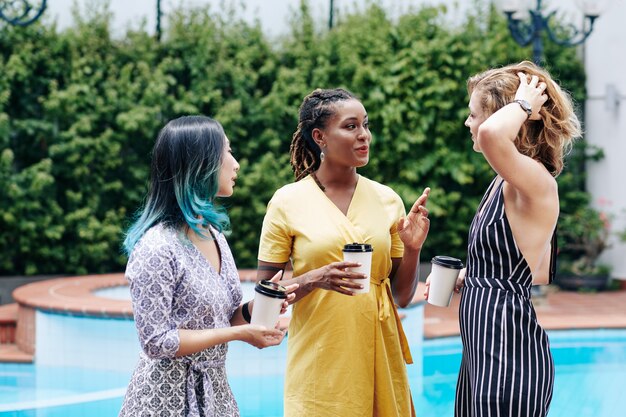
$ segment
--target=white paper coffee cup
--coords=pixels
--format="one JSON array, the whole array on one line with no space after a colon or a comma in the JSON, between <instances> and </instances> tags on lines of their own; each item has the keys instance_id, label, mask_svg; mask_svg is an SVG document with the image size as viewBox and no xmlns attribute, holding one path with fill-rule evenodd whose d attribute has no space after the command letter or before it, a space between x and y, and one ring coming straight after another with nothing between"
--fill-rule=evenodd
<instances>
[{"instance_id":1,"label":"white paper coffee cup","mask_svg":"<svg viewBox=\"0 0 626 417\"><path fill-rule=\"evenodd\" d=\"M251 319L251 324L260 325L264 326L269 329L273 329L277 324L281 309L283 303L287 297L286 288L279 284L266 280L262 280L255 285L255 292L254 301Z\"/></svg>"},{"instance_id":2,"label":"white paper coffee cup","mask_svg":"<svg viewBox=\"0 0 626 417\"><path fill-rule=\"evenodd\" d=\"M430 285L428 293L428 303L436 306L445 307L449 306L456 282L459 272L463 267L463 263L458 259L446 256L436 256L431 260L432 266L430 277Z\"/></svg>"},{"instance_id":3,"label":"white paper coffee cup","mask_svg":"<svg viewBox=\"0 0 626 417\"><path fill-rule=\"evenodd\" d=\"M360 263L360 267L347 268L350 271L364 274L368 277L364 279L356 279L350 281L361 283L364 287L361 289L349 289L357 294L364 294L369 292L373 249L370 244L356 243L345 244L343 251L344 261Z\"/></svg>"}]
</instances>

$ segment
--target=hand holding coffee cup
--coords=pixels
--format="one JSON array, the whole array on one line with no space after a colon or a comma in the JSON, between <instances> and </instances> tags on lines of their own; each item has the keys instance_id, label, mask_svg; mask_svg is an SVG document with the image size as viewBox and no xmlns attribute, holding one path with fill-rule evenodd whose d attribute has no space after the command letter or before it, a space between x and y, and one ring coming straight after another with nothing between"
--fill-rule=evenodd
<instances>
[{"instance_id":1,"label":"hand holding coffee cup","mask_svg":"<svg viewBox=\"0 0 626 417\"><path fill-rule=\"evenodd\" d=\"M357 262L341 261L339 262L333 262L329 264L311 271L306 274L308 279L303 287L313 289L317 288L331 291L335 291L342 294L351 296L356 295L353 291L357 289L361 289L365 280L370 278L363 274L352 270L363 266Z\"/></svg>"},{"instance_id":2,"label":"hand holding coffee cup","mask_svg":"<svg viewBox=\"0 0 626 417\"><path fill-rule=\"evenodd\" d=\"M463 263L458 259L446 256L435 256L431 261L432 265L432 269L428 279L428 284L427 299L428 303L436 306L445 307L449 306L450 301L456 285L460 270L463 268Z\"/></svg>"},{"instance_id":3,"label":"hand holding coffee cup","mask_svg":"<svg viewBox=\"0 0 626 417\"><path fill-rule=\"evenodd\" d=\"M239 340L243 341L259 349L262 349L271 346L275 346L280 344L284 338L286 333L284 330L273 328L270 329L257 325L250 324L245 326L237 326L241 328L241 334Z\"/></svg>"},{"instance_id":4,"label":"hand holding coffee cup","mask_svg":"<svg viewBox=\"0 0 626 417\"><path fill-rule=\"evenodd\" d=\"M463 287L464 285L465 276L466 272L466 267L465 267L460 270L460 271L457 278L456 283L454 287L454 292L458 294ZM426 279L425 284L425 288L423 294L425 299L428 299L429 292L430 286L430 274Z\"/></svg>"},{"instance_id":5,"label":"hand holding coffee cup","mask_svg":"<svg viewBox=\"0 0 626 417\"><path fill-rule=\"evenodd\" d=\"M350 271L360 273L366 275L366 278L358 280L364 287L360 289L352 289L353 293L358 294L365 294L369 292L373 249L370 244L358 243L354 243L346 244L343 249L343 253L344 261L358 263L362 266L349 268Z\"/></svg>"},{"instance_id":6,"label":"hand holding coffee cup","mask_svg":"<svg viewBox=\"0 0 626 417\"><path fill-rule=\"evenodd\" d=\"M299 284L295 283L287 285L283 283L282 285L284 286L286 290L287 296L286 300L284 300L281 308L280 315L285 314L290 304L294 302L296 296L295 291L299 288ZM281 269L269 280L272 282L279 283L280 280L283 279L285 271Z\"/></svg>"},{"instance_id":7,"label":"hand holding coffee cup","mask_svg":"<svg viewBox=\"0 0 626 417\"><path fill-rule=\"evenodd\" d=\"M273 329L276 325L284 303L288 296L287 294L288 290L283 286L275 282L268 280L262 280L257 283L255 287L255 294L251 319L250 324L264 326L269 329Z\"/></svg>"}]
</instances>

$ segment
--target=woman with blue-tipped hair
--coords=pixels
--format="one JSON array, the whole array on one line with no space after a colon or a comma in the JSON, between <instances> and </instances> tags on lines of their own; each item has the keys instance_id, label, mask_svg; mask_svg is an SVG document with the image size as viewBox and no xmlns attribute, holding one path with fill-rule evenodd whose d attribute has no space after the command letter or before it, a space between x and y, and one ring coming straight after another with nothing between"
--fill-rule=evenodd
<instances>
[{"instance_id":1,"label":"woman with blue-tipped hair","mask_svg":"<svg viewBox=\"0 0 626 417\"><path fill-rule=\"evenodd\" d=\"M225 362L228 341L240 340L259 348L280 344L284 337L284 331L249 324L254 302L242 303L242 292L235 262L223 233L230 226L226 211L217 205L216 198L232 196L239 167L222 127L217 121L205 116L186 116L170 121L159 133L152 155L150 186L145 203L126 235L123 247L130 256L125 273L130 285L133 310L141 348L140 358L127 390L120 416L166 415L171 416L239 416L239 411L226 377ZM290 286L287 291L292 291L298 286Z\"/></svg>"}]
</instances>

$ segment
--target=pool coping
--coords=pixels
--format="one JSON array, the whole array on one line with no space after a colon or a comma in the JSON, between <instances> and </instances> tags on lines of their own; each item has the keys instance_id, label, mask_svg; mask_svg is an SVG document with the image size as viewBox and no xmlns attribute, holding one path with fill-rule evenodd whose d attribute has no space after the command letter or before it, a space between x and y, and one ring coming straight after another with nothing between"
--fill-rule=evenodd
<instances>
[{"instance_id":1,"label":"pool coping","mask_svg":"<svg viewBox=\"0 0 626 417\"><path fill-rule=\"evenodd\" d=\"M544 286L541 295L532 297L532 301L539 324L546 330L618 329L626 329L626 290L622 289L612 291L588 292L564 291L554 285ZM460 335L459 320L459 310L460 298L459 294L454 294L449 307L442 308L426 304L424 311L424 338L429 339Z\"/></svg>"},{"instance_id":2,"label":"pool coping","mask_svg":"<svg viewBox=\"0 0 626 417\"><path fill-rule=\"evenodd\" d=\"M17 288L13 291L12 296L20 306L28 307L34 309L67 314L94 316L110 318L125 318L132 319L133 314L130 300L118 300L95 295L94 291L101 289L128 285L123 273L117 274L108 274L58 278L31 283Z\"/></svg>"},{"instance_id":3,"label":"pool coping","mask_svg":"<svg viewBox=\"0 0 626 417\"><path fill-rule=\"evenodd\" d=\"M133 319L133 314L131 301L110 298L94 294L96 291L108 288L129 285L122 272L121 273L107 274L65 277L35 282L16 288L12 295L19 305L39 310L64 314L92 316L108 318L118 318ZM240 282L256 282L256 270L252 269L239 270ZM418 304L423 301L422 291L417 291L416 295L411 304ZM285 271L285 278L290 278L291 271Z\"/></svg>"},{"instance_id":4,"label":"pool coping","mask_svg":"<svg viewBox=\"0 0 626 417\"><path fill-rule=\"evenodd\" d=\"M105 288L128 285L123 273L106 274L56 278L27 284L14 290L13 297L20 305L25 307L64 314L94 316L99 317L133 319L131 300L113 299L95 295L94 291ZM593 294L562 291L548 285L546 294L540 297L532 297L539 322L546 329L555 330L605 328L626 328L626 290L608 291ZM458 317L459 295L454 294L450 307L444 308L433 306L424 302L424 284L420 282L411 306L424 304L424 338L431 338L459 335ZM256 278L256 269L240 269L239 274L242 282L254 282ZM281 325L287 325L288 321L282 320ZM286 278L290 277L290 271L286 271Z\"/></svg>"}]
</instances>

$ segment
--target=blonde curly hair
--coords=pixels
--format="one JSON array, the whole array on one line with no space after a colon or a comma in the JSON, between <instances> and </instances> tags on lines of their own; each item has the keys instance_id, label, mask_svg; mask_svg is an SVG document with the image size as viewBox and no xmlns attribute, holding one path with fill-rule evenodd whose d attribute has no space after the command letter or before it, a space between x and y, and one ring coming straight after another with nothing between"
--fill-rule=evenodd
<instances>
[{"instance_id":1,"label":"blonde curly hair","mask_svg":"<svg viewBox=\"0 0 626 417\"><path fill-rule=\"evenodd\" d=\"M581 124L575 112L572 100L569 94L565 91L555 82L547 71L528 61L523 62L489 70L470 77L467 82L467 87L470 97L473 92L480 94L478 102L487 117L514 100L520 82L517 73L522 72L526 74L529 80L534 75L538 77L540 82L545 82L547 86L545 93L549 98L539 112L540 120L530 120L523 124L514 142L519 152L542 163L556 177L562 172L564 155L571 149L573 140L581 136Z\"/></svg>"}]
</instances>

